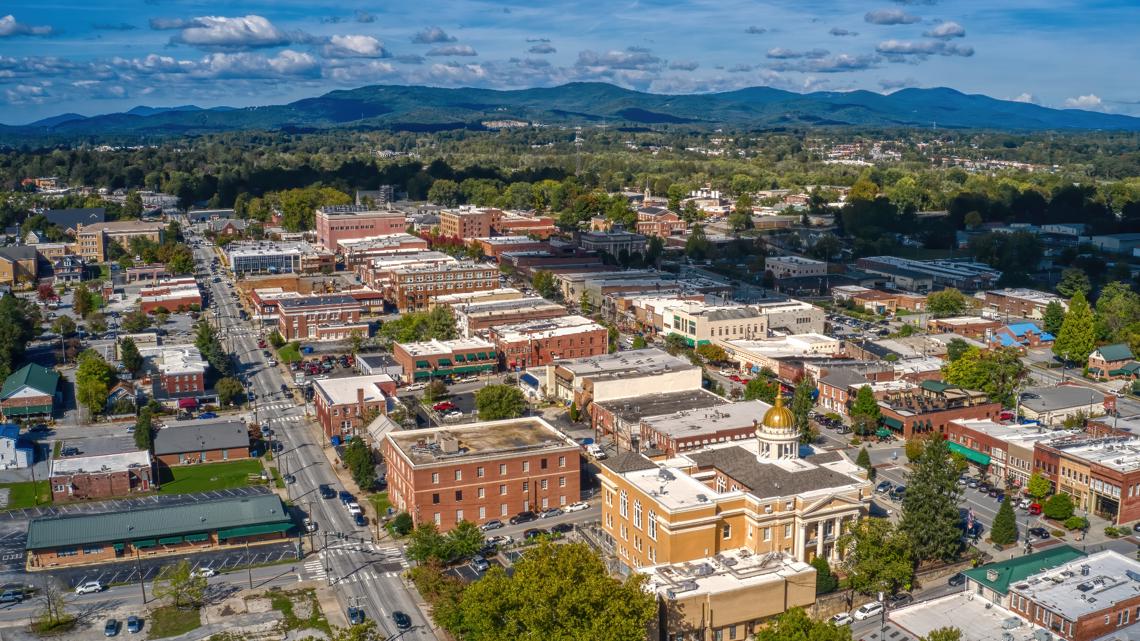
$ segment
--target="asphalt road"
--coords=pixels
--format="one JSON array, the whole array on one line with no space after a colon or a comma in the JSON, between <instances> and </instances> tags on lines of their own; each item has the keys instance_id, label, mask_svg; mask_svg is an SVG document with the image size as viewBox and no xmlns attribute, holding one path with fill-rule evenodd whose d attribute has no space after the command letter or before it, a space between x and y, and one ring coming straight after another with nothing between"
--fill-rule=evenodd
<instances>
[{"instance_id":1,"label":"asphalt road","mask_svg":"<svg viewBox=\"0 0 1140 641\"><path fill-rule=\"evenodd\" d=\"M413 628L401 635L401 639L434 639L434 633L426 624L399 576L401 569L406 566L402 550L395 546L378 546L370 542L370 529L356 527L339 501L321 499L317 490L320 483L343 490L322 449L325 439L317 437L318 429L310 425L304 414L309 405L302 405L280 394L280 385L287 382L280 369L268 365L257 343L260 333L248 322L239 320L239 307L230 295L225 279L218 283L203 279L211 292L215 308L208 313L217 313L221 336L247 376L256 395L258 420L274 429L276 439L283 443L282 466L296 477L296 482L287 486L288 496L320 525L321 535L312 539L323 547L324 532L345 534L366 539L364 543L349 545L330 542L330 547L310 555L302 563L304 577L324 579L336 587L342 608L354 604L361 606L387 635L398 634L390 615L397 609L406 613L413 619ZM197 259L208 266L214 255L205 243L193 250Z\"/></svg>"}]
</instances>

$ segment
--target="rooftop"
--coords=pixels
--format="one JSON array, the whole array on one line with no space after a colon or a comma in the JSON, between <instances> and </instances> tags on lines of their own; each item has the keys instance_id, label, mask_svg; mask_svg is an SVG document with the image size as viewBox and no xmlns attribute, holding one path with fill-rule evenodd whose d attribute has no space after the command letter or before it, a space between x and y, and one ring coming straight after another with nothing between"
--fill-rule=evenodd
<instances>
[{"instance_id":1,"label":"rooftop","mask_svg":"<svg viewBox=\"0 0 1140 641\"><path fill-rule=\"evenodd\" d=\"M755 449L759 446L755 442L715 446L686 455L701 468L715 468L744 485L749 493L760 499L781 497L833 490L868 483L862 479L839 470L848 468L846 460L828 464L817 464L801 459L783 460L772 462L758 460Z\"/></svg>"},{"instance_id":2,"label":"rooftop","mask_svg":"<svg viewBox=\"0 0 1140 641\"><path fill-rule=\"evenodd\" d=\"M701 409L684 409L663 415L649 416L642 419L650 430L677 438L685 438L713 434L720 431L756 425L759 421L772 406L762 401L752 400L718 405Z\"/></svg>"},{"instance_id":3,"label":"rooftop","mask_svg":"<svg viewBox=\"0 0 1140 641\"><path fill-rule=\"evenodd\" d=\"M410 431L389 432L385 438L394 446L414 465L430 465L471 459L516 456L547 451L577 451L579 445L553 428L549 423L538 417L483 422L461 426Z\"/></svg>"},{"instance_id":4,"label":"rooftop","mask_svg":"<svg viewBox=\"0 0 1140 641\"><path fill-rule=\"evenodd\" d=\"M1028 408L1037 413L1041 413L1094 404L1103 403L1105 397L1103 393L1085 387L1073 385L1057 385L1028 388L1024 391L1020 403L1022 407Z\"/></svg>"},{"instance_id":5,"label":"rooftop","mask_svg":"<svg viewBox=\"0 0 1140 641\"><path fill-rule=\"evenodd\" d=\"M803 265L824 265L825 262L798 256L790 256L770 256L765 259L768 262Z\"/></svg>"},{"instance_id":6,"label":"rooftop","mask_svg":"<svg viewBox=\"0 0 1140 641\"><path fill-rule=\"evenodd\" d=\"M153 347L143 346L138 348L141 356L152 359L152 363L159 372L165 374L196 373L204 373L208 367L199 350L194 345L166 345Z\"/></svg>"},{"instance_id":7,"label":"rooftop","mask_svg":"<svg viewBox=\"0 0 1140 641\"><path fill-rule=\"evenodd\" d=\"M990 436L1009 443L1022 443L1029 447L1037 441L1048 441L1058 439L1058 431L1048 430L1040 430L1035 427L1025 427L1017 425L1005 425L986 419L959 419L952 422L970 430ZM1064 434L1073 434L1066 431Z\"/></svg>"},{"instance_id":8,"label":"rooftop","mask_svg":"<svg viewBox=\"0 0 1140 641\"><path fill-rule=\"evenodd\" d=\"M1105 550L1038 573L1012 585L1011 592L1023 595L1071 621L1104 610L1113 608L1115 603L1136 597L1140 592L1140 561L1111 550Z\"/></svg>"},{"instance_id":9,"label":"rooftop","mask_svg":"<svg viewBox=\"0 0 1140 641\"><path fill-rule=\"evenodd\" d=\"M254 525L291 522L284 504L276 495L269 495L202 501L187 504L94 514L74 515L32 519L29 524L26 548L31 550L97 543L125 542Z\"/></svg>"},{"instance_id":10,"label":"rooftop","mask_svg":"<svg viewBox=\"0 0 1140 641\"><path fill-rule=\"evenodd\" d=\"M1067 304L1064 299L1054 294L1042 291L1025 288L1006 288L1004 289L987 291L986 293L1004 297L1015 298L1031 301L1037 303L1048 303L1054 301L1060 302L1067 307Z\"/></svg>"},{"instance_id":11,"label":"rooftop","mask_svg":"<svg viewBox=\"0 0 1140 641\"><path fill-rule=\"evenodd\" d=\"M586 376L622 372L635 372L644 373L680 369L688 369L694 367L688 360L673 356L658 348L624 351L606 355L571 359L556 360L553 364L577 376Z\"/></svg>"},{"instance_id":12,"label":"rooftop","mask_svg":"<svg viewBox=\"0 0 1140 641\"><path fill-rule=\"evenodd\" d=\"M1140 439L1125 437L1109 437L1095 438L1079 434L1058 438L1046 443L1049 447L1061 451L1070 457L1096 464L1121 472L1131 472L1140 469Z\"/></svg>"},{"instance_id":13,"label":"rooftop","mask_svg":"<svg viewBox=\"0 0 1140 641\"><path fill-rule=\"evenodd\" d=\"M667 599L688 598L692 596L734 591L766 583L783 582L795 575L812 572L811 566L780 553L757 554L743 548L725 551L712 557L690 562L675 564L665 564L640 568L637 570L648 577L644 587Z\"/></svg>"},{"instance_id":14,"label":"rooftop","mask_svg":"<svg viewBox=\"0 0 1140 641\"><path fill-rule=\"evenodd\" d=\"M293 255L305 255L317 253L317 249L305 241L252 241L231 243L225 247L225 252L230 257L231 263L234 258L243 257Z\"/></svg>"},{"instance_id":15,"label":"rooftop","mask_svg":"<svg viewBox=\"0 0 1140 641\"><path fill-rule=\"evenodd\" d=\"M983 599L973 598L963 591L914 604L888 612L888 619L911 635L895 637L888 632L893 641L910 641L927 637L933 630L947 627L949 621L961 632L961 641L1037 641L1034 634L1036 627L1028 624L1008 610ZM1006 625L1013 626L1017 626L1006 629Z\"/></svg>"},{"instance_id":16,"label":"rooftop","mask_svg":"<svg viewBox=\"0 0 1140 641\"><path fill-rule=\"evenodd\" d=\"M358 390L364 390L364 403L383 401L385 397L379 386L388 383L395 385L394 379L385 373L376 375L341 378L317 379L314 384L317 392L329 401L329 405L340 405L356 403Z\"/></svg>"},{"instance_id":17,"label":"rooftop","mask_svg":"<svg viewBox=\"0 0 1140 641\"><path fill-rule=\"evenodd\" d=\"M496 348L493 343L477 338L465 338L443 341L434 339L429 341L410 343L397 343L396 345L410 355L415 356L444 355L465 350L488 350L492 351Z\"/></svg>"},{"instance_id":18,"label":"rooftop","mask_svg":"<svg viewBox=\"0 0 1140 641\"><path fill-rule=\"evenodd\" d=\"M449 305L465 303L473 305L522 298L523 294L515 288L496 288L498 289L459 293L436 296L432 299L436 305Z\"/></svg>"},{"instance_id":19,"label":"rooftop","mask_svg":"<svg viewBox=\"0 0 1140 641\"><path fill-rule=\"evenodd\" d=\"M362 205L338 205L336 206L327 206L318 208L317 212L329 218L365 216L388 217L394 217L405 218L405 213L395 210L378 210L373 207Z\"/></svg>"},{"instance_id":20,"label":"rooftop","mask_svg":"<svg viewBox=\"0 0 1140 641\"><path fill-rule=\"evenodd\" d=\"M1008 560L992 563L964 571L965 576L1003 595L1008 593L1011 584L1018 583L1033 575L1048 569L1053 568L1085 556L1085 553L1067 545L1058 545L1027 555L1017 556Z\"/></svg>"},{"instance_id":21,"label":"rooftop","mask_svg":"<svg viewBox=\"0 0 1140 641\"><path fill-rule=\"evenodd\" d=\"M248 448L250 444L248 429L242 421L233 420L215 421L191 420L187 421L167 422L165 428L156 431L153 441L154 453L158 455L205 451L219 449Z\"/></svg>"},{"instance_id":22,"label":"rooftop","mask_svg":"<svg viewBox=\"0 0 1140 641\"><path fill-rule=\"evenodd\" d=\"M516 342L532 340L540 340L560 336L569 336L592 331L605 331L605 327L590 319L579 315L572 315L547 319L535 320L492 328L500 340L507 342Z\"/></svg>"},{"instance_id":23,"label":"rooftop","mask_svg":"<svg viewBox=\"0 0 1140 641\"><path fill-rule=\"evenodd\" d=\"M159 222L148 222L136 220L122 220L124 221L100 222L86 225L82 228L82 232L99 231L111 233L151 232L165 230L166 224Z\"/></svg>"},{"instance_id":24,"label":"rooftop","mask_svg":"<svg viewBox=\"0 0 1140 641\"><path fill-rule=\"evenodd\" d=\"M34 363L29 363L7 377L0 392L0 398L6 398L26 386L47 395L53 395L56 391L59 383L60 375L57 371Z\"/></svg>"},{"instance_id":25,"label":"rooftop","mask_svg":"<svg viewBox=\"0 0 1140 641\"><path fill-rule=\"evenodd\" d=\"M429 264L415 263L411 264L406 264L390 269L393 274L412 274L424 272L450 272L476 270L484 270L493 271L497 277L498 272L493 265L482 263L478 263L471 261L460 261L456 262L432 262Z\"/></svg>"},{"instance_id":26,"label":"rooftop","mask_svg":"<svg viewBox=\"0 0 1140 641\"><path fill-rule=\"evenodd\" d=\"M92 456L80 456L52 459L51 476L83 473L116 472L142 467L151 467L151 458L148 451L143 450Z\"/></svg>"},{"instance_id":27,"label":"rooftop","mask_svg":"<svg viewBox=\"0 0 1140 641\"><path fill-rule=\"evenodd\" d=\"M474 240L494 246L505 246L534 244L545 244L545 241L537 240L531 238L527 236L512 235L510 236L484 237L472 239Z\"/></svg>"},{"instance_id":28,"label":"rooftop","mask_svg":"<svg viewBox=\"0 0 1140 641\"><path fill-rule=\"evenodd\" d=\"M303 309L309 307L316 307L336 305L343 306L354 306L359 307L359 302L351 296L344 294L331 294L327 295L316 295L304 296L297 298L287 298L279 299L278 304L279 308L283 310L296 309Z\"/></svg>"},{"instance_id":29,"label":"rooftop","mask_svg":"<svg viewBox=\"0 0 1140 641\"><path fill-rule=\"evenodd\" d=\"M952 326L964 326L978 324L989 324L1000 325L997 321L976 316L962 316L958 317L952 317L948 318L932 319L932 322Z\"/></svg>"},{"instance_id":30,"label":"rooftop","mask_svg":"<svg viewBox=\"0 0 1140 641\"><path fill-rule=\"evenodd\" d=\"M706 390L699 389L676 392L652 394L618 400L597 402L596 405L611 412L619 419L626 422L639 422L644 417L658 417L684 411L694 412L708 408L726 405L728 401L721 397Z\"/></svg>"}]
</instances>

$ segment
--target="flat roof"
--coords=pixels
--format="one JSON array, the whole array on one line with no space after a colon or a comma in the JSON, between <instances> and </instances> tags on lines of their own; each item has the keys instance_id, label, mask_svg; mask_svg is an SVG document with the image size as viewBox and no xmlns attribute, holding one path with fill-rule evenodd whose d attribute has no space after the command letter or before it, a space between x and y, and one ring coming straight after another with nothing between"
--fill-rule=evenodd
<instances>
[{"instance_id":1,"label":"flat roof","mask_svg":"<svg viewBox=\"0 0 1140 641\"><path fill-rule=\"evenodd\" d=\"M444 341L434 339L429 341L409 343L396 343L396 345L412 356L444 355L463 350L495 350L495 344L478 338L464 338Z\"/></svg>"},{"instance_id":2,"label":"flat roof","mask_svg":"<svg viewBox=\"0 0 1140 641\"><path fill-rule=\"evenodd\" d=\"M167 422L164 429L157 430L153 440L154 451L156 455L209 451L218 449L249 448L250 444L248 429L242 420L219 420L213 421L189 420Z\"/></svg>"},{"instance_id":3,"label":"flat roof","mask_svg":"<svg viewBox=\"0 0 1140 641\"><path fill-rule=\"evenodd\" d=\"M447 272L477 270L482 270L497 271L493 265L485 263L478 263L471 261L461 261L453 263L443 262L433 262L429 264L407 264L396 267L391 270L394 274L412 274L422 272L428 272L443 271Z\"/></svg>"},{"instance_id":4,"label":"flat roof","mask_svg":"<svg viewBox=\"0 0 1140 641\"><path fill-rule=\"evenodd\" d=\"M796 256L770 256L765 258L766 262L772 262L803 265L822 265L826 264L822 261Z\"/></svg>"},{"instance_id":5,"label":"flat roof","mask_svg":"<svg viewBox=\"0 0 1140 641\"><path fill-rule=\"evenodd\" d=\"M594 404L607 410L621 420L628 422L638 422L644 417L658 417L686 410L697 411L707 408L728 405L729 401L713 393L703 389L675 392L651 394L630 398L598 402Z\"/></svg>"},{"instance_id":6,"label":"flat roof","mask_svg":"<svg viewBox=\"0 0 1140 641\"><path fill-rule=\"evenodd\" d=\"M279 299L278 304L279 308L284 309L302 309L306 307L315 307L333 305L352 305L359 306L359 302L351 296L344 294L328 294L324 295L314 295L304 296L297 298L287 298Z\"/></svg>"},{"instance_id":7,"label":"flat roof","mask_svg":"<svg viewBox=\"0 0 1140 641\"><path fill-rule=\"evenodd\" d=\"M523 298L502 299L477 302L455 304L455 310L457 314L473 317L493 316L500 313L527 310L533 311L551 309L559 309L566 310L563 306L541 297L532 296ZM441 303L438 297L434 302Z\"/></svg>"},{"instance_id":8,"label":"flat roof","mask_svg":"<svg viewBox=\"0 0 1140 641\"><path fill-rule=\"evenodd\" d=\"M515 288L507 287L489 290L485 290L442 295L433 297L433 301L437 305L445 304L449 305L463 303L468 303L472 305L483 304L496 301L480 301L480 299L486 298L497 297L497 301L507 300L514 300L502 297L507 296L513 296L516 298L523 298L522 292Z\"/></svg>"},{"instance_id":9,"label":"flat roof","mask_svg":"<svg viewBox=\"0 0 1140 641\"><path fill-rule=\"evenodd\" d=\"M562 359L554 361L553 365L563 368L577 376L585 376L619 372L647 372L671 369L688 369L694 367L688 360L671 355L658 347L639 350L625 351L604 355L571 359Z\"/></svg>"},{"instance_id":10,"label":"flat roof","mask_svg":"<svg viewBox=\"0 0 1140 641\"><path fill-rule=\"evenodd\" d=\"M161 345L149 346L143 345L138 347L141 356L152 359L155 369L164 374L193 373L201 373L206 371L208 364L196 347L192 345Z\"/></svg>"},{"instance_id":11,"label":"flat roof","mask_svg":"<svg viewBox=\"0 0 1140 641\"><path fill-rule=\"evenodd\" d=\"M667 414L642 418L643 423L650 429L656 432L679 438L713 434L720 431L756 425L772 406L760 400L751 400L708 407L701 409L684 409Z\"/></svg>"},{"instance_id":12,"label":"flat roof","mask_svg":"<svg viewBox=\"0 0 1140 641\"><path fill-rule=\"evenodd\" d=\"M915 641L925 638L933 631L951 625L961 631L961 641L1036 641L1034 634L1037 627L1029 624L1010 611L985 599L975 598L962 591L946 596L913 604L896 610L890 610L887 615L889 620L913 636L892 637L892 641ZM1017 627L1004 628L1007 621L1017 621ZM1005 638L1006 633L1013 635L1012 640Z\"/></svg>"},{"instance_id":13,"label":"flat roof","mask_svg":"<svg viewBox=\"0 0 1140 641\"><path fill-rule=\"evenodd\" d=\"M239 242L228 244L225 250L230 258L264 256L299 255L317 253L316 249L308 243L303 241L253 241L251 242Z\"/></svg>"},{"instance_id":14,"label":"flat roof","mask_svg":"<svg viewBox=\"0 0 1140 641\"><path fill-rule=\"evenodd\" d=\"M216 531L222 529L291 521L285 506L274 493L255 496L200 501L186 504L93 514L71 515L32 519L29 523L26 548L30 550L75 546L86 544L123 542L158 538L167 536Z\"/></svg>"},{"instance_id":15,"label":"flat roof","mask_svg":"<svg viewBox=\"0 0 1140 641\"><path fill-rule=\"evenodd\" d=\"M578 450L578 444L555 429L540 417L525 417L517 419L483 422L468 425L410 431L388 432L385 437L390 442L414 465L432 465L470 459L508 457L545 451Z\"/></svg>"},{"instance_id":16,"label":"flat roof","mask_svg":"<svg viewBox=\"0 0 1140 641\"><path fill-rule=\"evenodd\" d=\"M379 385L385 383L395 383L394 379L385 373L376 375L360 376L341 378L317 379L314 383L317 390L333 405L339 405L357 403L357 390L364 390L364 403L380 401L386 398Z\"/></svg>"},{"instance_id":17,"label":"flat roof","mask_svg":"<svg viewBox=\"0 0 1140 641\"><path fill-rule=\"evenodd\" d=\"M1047 303L1055 301L1060 302L1067 307L1067 302L1062 298L1054 294L1042 291L1025 288L1006 288L998 290L989 290L985 293L1001 296L1026 300L1038 303Z\"/></svg>"},{"instance_id":18,"label":"flat roof","mask_svg":"<svg viewBox=\"0 0 1140 641\"><path fill-rule=\"evenodd\" d=\"M534 320L492 328L496 335L502 340L508 342L531 340L539 340L559 336L570 336L586 332L597 331L604 331L605 327L590 319L579 315L572 315L546 319Z\"/></svg>"},{"instance_id":19,"label":"flat roof","mask_svg":"<svg viewBox=\"0 0 1140 641\"><path fill-rule=\"evenodd\" d=\"M1129 472L1140 469L1140 439L1133 437L1120 437L1086 438L1078 435L1068 438L1055 438L1046 445L1063 452L1068 456L1123 472Z\"/></svg>"},{"instance_id":20,"label":"flat roof","mask_svg":"<svg viewBox=\"0 0 1140 641\"><path fill-rule=\"evenodd\" d=\"M1111 550L1106 550L1036 574L1012 585L1011 592L1023 595L1071 621L1103 610L1112 609L1116 603L1135 597L1140 590L1140 561Z\"/></svg>"},{"instance_id":21,"label":"flat roof","mask_svg":"<svg viewBox=\"0 0 1140 641\"><path fill-rule=\"evenodd\" d=\"M1070 385L1056 385L1039 387L1025 388L1020 402L1021 406L1029 408L1035 412L1040 413L1094 404L1103 403L1105 398L1105 394L1082 386Z\"/></svg>"},{"instance_id":22,"label":"flat roof","mask_svg":"<svg viewBox=\"0 0 1140 641\"><path fill-rule=\"evenodd\" d=\"M149 451L144 450L91 456L80 456L52 459L51 475L86 473L115 472L128 470L141 467L150 467L151 461Z\"/></svg>"},{"instance_id":23,"label":"flat roof","mask_svg":"<svg viewBox=\"0 0 1140 641\"><path fill-rule=\"evenodd\" d=\"M655 565L636 569L647 577L644 589L652 591L665 599L687 598L692 596L734 591L768 583L781 583L796 575L815 571L810 565L778 552L767 554L756 554L744 547L720 552L714 556L683 563Z\"/></svg>"},{"instance_id":24,"label":"flat roof","mask_svg":"<svg viewBox=\"0 0 1140 641\"><path fill-rule=\"evenodd\" d=\"M951 422L976 432L982 433L1009 443L1026 443L1031 447L1036 441L1050 441L1058 438L1058 432L1051 430L1040 430L1035 427L1029 427L1017 425L1004 425L988 419L958 419Z\"/></svg>"},{"instance_id":25,"label":"flat roof","mask_svg":"<svg viewBox=\"0 0 1140 641\"><path fill-rule=\"evenodd\" d=\"M1000 323L994 320L988 319L978 316L960 316L956 317L932 319L931 322L953 326L979 324L989 324L1000 325Z\"/></svg>"}]
</instances>

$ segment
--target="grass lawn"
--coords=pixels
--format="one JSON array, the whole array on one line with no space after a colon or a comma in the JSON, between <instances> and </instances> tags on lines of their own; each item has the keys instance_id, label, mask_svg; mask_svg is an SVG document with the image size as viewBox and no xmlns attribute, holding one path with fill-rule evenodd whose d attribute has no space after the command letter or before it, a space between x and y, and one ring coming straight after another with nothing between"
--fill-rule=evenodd
<instances>
[{"instance_id":1,"label":"grass lawn","mask_svg":"<svg viewBox=\"0 0 1140 641\"><path fill-rule=\"evenodd\" d=\"M383 517L387 515L387 511L391 504L388 499L388 492L379 492L368 497L370 501L376 510L378 517Z\"/></svg>"},{"instance_id":2,"label":"grass lawn","mask_svg":"<svg viewBox=\"0 0 1140 641\"><path fill-rule=\"evenodd\" d=\"M160 493L169 494L188 493L250 486L250 475L257 476L263 471L260 462L254 459L236 461L164 468L160 479L161 485Z\"/></svg>"},{"instance_id":3,"label":"grass lawn","mask_svg":"<svg viewBox=\"0 0 1140 641\"><path fill-rule=\"evenodd\" d=\"M166 638L180 635L196 629L201 626L199 609L182 610L169 605L152 610L146 623L149 630L148 639L155 639Z\"/></svg>"},{"instance_id":4,"label":"grass lawn","mask_svg":"<svg viewBox=\"0 0 1140 641\"><path fill-rule=\"evenodd\" d=\"M50 488L47 481L39 481L35 484L38 488L39 500L37 504L33 484L31 481L18 483L6 483L0 484L0 488L8 489L8 504L2 509L18 509L50 504L51 500Z\"/></svg>"},{"instance_id":5,"label":"grass lawn","mask_svg":"<svg viewBox=\"0 0 1140 641\"><path fill-rule=\"evenodd\" d=\"M275 487L279 489L285 489L285 483L277 467L270 467L270 469Z\"/></svg>"},{"instance_id":6,"label":"grass lawn","mask_svg":"<svg viewBox=\"0 0 1140 641\"><path fill-rule=\"evenodd\" d=\"M277 350L277 355L279 360L284 363L290 363L302 360L302 356L300 349L296 343L290 343Z\"/></svg>"}]
</instances>

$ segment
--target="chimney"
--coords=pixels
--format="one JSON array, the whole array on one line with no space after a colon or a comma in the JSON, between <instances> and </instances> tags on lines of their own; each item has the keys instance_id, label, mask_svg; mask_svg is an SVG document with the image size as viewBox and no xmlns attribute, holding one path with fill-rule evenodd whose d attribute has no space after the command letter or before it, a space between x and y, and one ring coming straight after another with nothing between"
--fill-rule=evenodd
<instances>
[{"instance_id":1,"label":"chimney","mask_svg":"<svg viewBox=\"0 0 1140 641\"><path fill-rule=\"evenodd\" d=\"M357 388L357 415L363 417L365 409L364 404L364 388Z\"/></svg>"}]
</instances>

